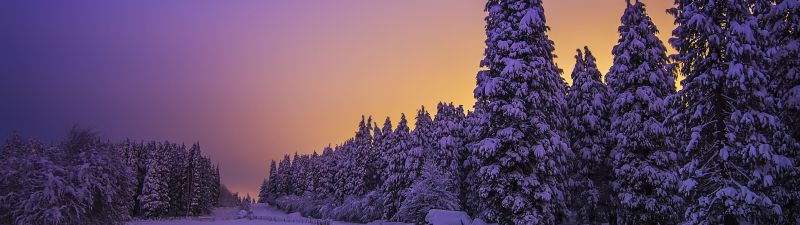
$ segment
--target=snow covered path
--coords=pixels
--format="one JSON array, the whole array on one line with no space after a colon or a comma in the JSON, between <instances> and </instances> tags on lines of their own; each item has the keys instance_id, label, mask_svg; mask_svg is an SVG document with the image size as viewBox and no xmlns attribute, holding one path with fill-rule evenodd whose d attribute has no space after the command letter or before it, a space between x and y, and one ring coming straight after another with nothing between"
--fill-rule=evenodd
<instances>
[{"instance_id":1,"label":"snow covered path","mask_svg":"<svg viewBox=\"0 0 800 225\"><path fill-rule=\"evenodd\" d=\"M292 225L311 224L309 223L281 222L277 222L262 220L237 219L238 212L238 208L216 208L213 213L213 222L209 219L208 221L195 219L178 219L156 220L145 220L128 222L127 225L212 225ZM296 214L287 214L277 209L261 204L255 204L253 207L253 215L257 216L291 220L293 219L300 220L304 218ZM333 225L357 225L359 224L335 221L330 223Z\"/></svg>"}]
</instances>

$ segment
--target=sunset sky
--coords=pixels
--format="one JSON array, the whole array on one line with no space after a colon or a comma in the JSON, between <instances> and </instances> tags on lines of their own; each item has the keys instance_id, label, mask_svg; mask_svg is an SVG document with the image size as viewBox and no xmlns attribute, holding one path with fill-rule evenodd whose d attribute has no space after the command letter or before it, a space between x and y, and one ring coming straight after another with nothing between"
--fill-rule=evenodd
<instances>
[{"instance_id":1,"label":"sunset sky","mask_svg":"<svg viewBox=\"0 0 800 225\"><path fill-rule=\"evenodd\" d=\"M75 124L93 129L108 139L168 140L188 143L200 141L202 148L221 168L223 182L234 191L255 193L266 173L269 161L294 152L306 153L339 143L354 134L362 114L373 116L379 124L389 115L395 123L403 112L413 121L414 112L422 105L433 110L439 100L472 107L475 76L485 46L483 0L312 0L160 1L156 0L130 1L85 0L81 1L10 0L0 2L0 136L5 137L15 130L24 136L49 141L60 140L66 129ZM605 73L611 65L611 49L618 39L617 29L626 0L544 0L550 38L556 43L557 64L565 70L564 76L568 78L573 65L575 49L588 45L597 58L600 69ZM643 0L661 33L660 38L666 42L673 27L672 18L664 12L672 5L673 0Z\"/></svg>"}]
</instances>

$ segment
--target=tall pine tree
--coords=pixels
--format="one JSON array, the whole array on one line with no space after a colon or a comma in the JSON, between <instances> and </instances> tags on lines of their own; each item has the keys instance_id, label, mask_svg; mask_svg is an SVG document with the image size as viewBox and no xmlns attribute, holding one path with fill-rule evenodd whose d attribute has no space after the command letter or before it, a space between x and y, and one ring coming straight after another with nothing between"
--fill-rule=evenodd
<instances>
[{"instance_id":1,"label":"tall pine tree","mask_svg":"<svg viewBox=\"0 0 800 225\"><path fill-rule=\"evenodd\" d=\"M767 51L768 64L767 68L770 72L771 82L770 89L775 91L778 103L779 111L778 115L789 130L790 134L795 141L800 140L800 101L800 0L777 0L771 2L768 13L761 15L770 37L770 45ZM783 211L787 213L786 218L788 223L800 224L800 174L800 146L795 145L793 150L787 153L787 157L792 157L795 161L795 166L792 172L786 174L777 181L783 188L777 191L777 200L783 207Z\"/></svg>"},{"instance_id":2,"label":"tall pine tree","mask_svg":"<svg viewBox=\"0 0 800 225\"><path fill-rule=\"evenodd\" d=\"M618 29L620 36L618 43L613 49L614 63L606 78L613 96L611 103L611 133L613 147L612 154L615 179L614 184L619 202L618 214L619 224L671 224L677 221L676 215L680 215L680 197L677 193L677 167L678 153L669 150L667 140L669 133L663 124L667 114L665 99L675 92L674 77L666 55L666 49L656 35L659 32L646 12L644 4L637 1L632 4L629 1L621 20L622 24Z\"/></svg>"},{"instance_id":3,"label":"tall pine tree","mask_svg":"<svg viewBox=\"0 0 800 225\"><path fill-rule=\"evenodd\" d=\"M387 165L383 173L384 181L381 187L381 193L385 195L382 199L384 199L384 206L383 219L391 219L399 209L403 199L403 191L410 187L414 180L406 166L406 163L412 142L409 129L405 115L401 113L401 118L394 132L392 132L391 138L393 144L383 156Z\"/></svg>"},{"instance_id":4,"label":"tall pine tree","mask_svg":"<svg viewBox=\"0 0 800 225\"><path fill-rule=\"evenodd\" d=\"M768 89L770 76L766 67L766 46L769 42L766 30L760 24L753 1L676 0L676 7L669 10L678 26L673 32L671 43L679 52L674 58L682 64L680 72L686 77L681 83L684 88L678 93L679 111L673 118L689 131L680 135L686 145L678 149L684 153L687 161L681 169L683 180L680 187L681 192L688 196L688 207L685 214L688 224L738 224L743 221L760 224L774 224L783 217L783 210L776 202L777 178L786 177L794 162L787 155L792 142L785 126L778 116L776 100Z\"/></svg>"},{"instance_id":5,"label":"tall pine tree","mask_svg":"<svg viewBox=\"0 0 800 225\"><path fill-rule=\"evenodd\" d=\"M475 106L488 127L482 128L476 145L471 150L480 160L479 178L480 182L479 194L486 205L481 216L489 221L504 224L554 224L557 216L564 207L564 188L567 160L572 154L566 141L565 99L566 89L560 70L553 61L553 43L546 34L548 28L545 24L545 18L541 0L519 0L513 1L489 0L485 8L488 14L485 20L487 24L485 57L481 62L481 66L487 68L477 74L477 86L474 92L477 102Z\"/></svg>"},{"instance_id":6,"label":"tall pine tree","mask_svg":"<svg viewBox=\"0 0 800 225\"><path fill-rule=\"evenodd\" d=\"M156 142L151 142L148 146L149 150L150 148L147 166L147 173L146 173L141 194L138 199L142 208L142 215L148 218L157 218L166 215L170 201L168 193L168 177L166 177L167 163L164 158L164 153L163 148L158 148Z\"/></svg>"},{"instance_id":7,"label":"tall pine tree","mask_svg":"<svg viewBox=\"0 0 800 225\"><path fill-rule=\"evenodd\" d=\"M579 221L585 224L598 224L609 221L610 214L609 210L613 209L611 183L610 149L607 133L610 127L608 103L610 99L606 85L601 80L601 74L597 68L594 58L588 48L584 48L585 58L581 50L577 50L576 63L572 76L573 83L569 91L567 102L569 110L570 124L570 135L571 147L577 156L573 163L573 170L571 174L576 182L571 186L575 190L571 201L572 207L578 215Z\"/></svg>"}]
</instances>

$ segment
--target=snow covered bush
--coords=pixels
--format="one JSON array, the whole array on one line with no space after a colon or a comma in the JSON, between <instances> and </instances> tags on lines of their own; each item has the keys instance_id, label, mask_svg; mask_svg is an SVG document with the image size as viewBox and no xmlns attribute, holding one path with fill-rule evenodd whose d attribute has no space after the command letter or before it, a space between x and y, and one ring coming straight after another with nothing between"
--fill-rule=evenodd
<instances>
[{"instance_id":1,"label":"snow covered bush","mask_svg":"<svg viewBox=\"0 0 800 225\"><path fill-rule=\"evenodd\" d=\"M399 210L395 216L395 220L403 222L414 223L422 223L429 210L433 209L450 210L460 210L461 205L457 193L458 187L455 180L445 173L432 163L426 163L422 173L422 179L414 183L408 190L403 193L404 199Z\"/></svg>"},{"instance_id":2,"label":"snow covered bush","mask_svg":"<svg viewBox=\"0 0 800 225\"><path fill-rule=\"evenodd\" d=\"M355 222L364 223L369 222L381 217L380 216L382 212L375 210L375 208L370 207L370 200L374 200L372 199L359 197L355 196L351 196L346 199L342 204L332 210L330 214L330 218L338 220Z\"/></svg>"}]
</instances>

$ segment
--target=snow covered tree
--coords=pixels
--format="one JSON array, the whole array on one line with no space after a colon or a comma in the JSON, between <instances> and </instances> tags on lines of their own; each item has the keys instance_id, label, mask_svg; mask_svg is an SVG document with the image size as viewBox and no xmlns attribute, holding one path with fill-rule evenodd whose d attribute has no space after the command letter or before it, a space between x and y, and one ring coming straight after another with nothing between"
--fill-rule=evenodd
<instances>
[{"instance_id":1,"label":"snow covered tree","mask_svg":"<svg viewBox=\"0 0 800 225\"><path fill-rule=\"evenodd\" d=\"M130 185L128 177L129 171L124 166L115 146L100 141L95 134L88 130L73 128L68 132L66 141L58 145L47 147L34 140L23 142L13 137L5 146L3 152L15 152L0 162L0 219L2 224L116 224L128 218L128 209L130 198Z\"/></svg>"},{"instance_id":2,"label":"snow covered tree","mask_svg":"<svg viewBox=\"0 0 800 225\"><path fill-rule=\"evenodd\" d=\"M416 180L421 173L426 156L433 150L435 142L434 131L435 127L429 112L423 107L417 111L415 126L415 129L410 132L411 144L411 148L407 152L405 160L405 170L410 180Z\"/></svg>"},{"instance_id":3,"label":"snow covered tree","mask_svg":"<svg viewBox=\"0 0 800 225\"><path fill-rule=\"evenodd\" d=\"M451 188L443 188L453 190L459 204L459 208L465 208L462 204L466 201L465 196L466 188L463 182L466 176L463 163L468 155L465 145L464 123L465 117L464 111L462 106L455 107L453 104L438 103L437 108L437 113L433 121L435 128L433 134L435 142L433 151L429 154L428 158L434 166L438 167L447 177L452 180L455 187Z\"/></svg>"},{"instance_id":4,"label":"snow covered tree","mask_svg":"<svg viewBox=\"0 0 800 225\"><path fill-rule=\"evenodd\" d=\"M336 164L335 169L335 175L333 193L337 202L342 202L348 197L357 196L363 187L363 177L358 164L359 163L356 159L355 154L356 152L354 139L351 138L341 145L336 147L334 156Z\"/></svg>"},{"instance_id":5,"label":"snow covered tree","mask_svg":"<svg viewBox=\"0 0 800 225\"><path fill-rule=\"evenodd\" d=\"M334 149L328 146L323 149L323 153L320 158L321 162L321 168L319 178L319 184L315 192L315 196L318 198L329 198L332 194L334 189L336 165Z\"/></svg>"},{"instance_id":6,"label":"snow covered tree","mask_svg":"<svg viewBox=\"0 0 800 225\"><path fill-rule=\"evenodd\" d=\"M261 203L267 203L267 199L273 197L274 191L274 185L277 168L276 163L273 159L270 163L270 165L267 178L266 177L260 189L258 202Z\"/></svg>"},{"instance_id":7,"label":"snow covered tree","mask_svg":"<svg viewBox=\"0 0 800 225\"><path fill-rule=\"evenodd\" d=\"M767 13L761 15L770 38L769 46L766 53L769 60L766 67L769 72L771 84L769 90L773 90L778 102L779 111L778 115L789 130L789 133L795 141L800 140L800 101L800 12L800 0L777 0L767 2L775 4L767 4ZM800 224L800 179L796 178L800 175L800 148L796 144L793 150L789 151L786 156L794 159L795 166L792 172L786 173L784 177L778 177L776 182L783 187L776 191L776 200L783 207L781 211L786 212L787 223Z\"/></svg>"},{"instance_id":8,"label":"snow covered tree","mask_svg":"<svg viewBox=\"0 0 800 225\"><path fill-rule=\"evenodd\" d=\"M319 188L320 184L320 178L323 164L322 163L321 157L316 150L311 154L309 159L308 166L308 170L306 176L306 180L307 179L304 193L308 196L314 196L315 192Z\"/></svg>"},{"instance_id":9,"label":"snow covered tree","mask_svg":"<svg viewBox=\"0 0 800 225\"><path fill-rule=\"evenodd\" d=\"M371 127L373 130L373 136L372 141L365 155L366 174L365 175L365 188L367 192L377 190L383 182L382 175L385 165L382 156L384 149L384 140L385 138L381 128L375 123ZM370 116L369 122L372 121Z\"/></svg>"},{"instance_id":10,"label":"snow covered tree","mask_svg":"<svg viewBox=\"0 0 800 225\"><path fill-rule=\"evenodd\" d=\"M382 185L386 178L383 173L386 169L387 165L386 159L389 152L392 147L394 147L393 128L391 120L388 116L384 121L384 125L380 128L380 132L375 131L375 135L374 145L379 157L377 169L379 169L379 174L380 184ZM377 124L375 127L377 128Z\"/></svg>"},{"instance_id":11,"label":"snow covered tree","mask_svg":"<svg viewBox=\"0 0 800 225\"><path fill-rule=\"evenodd\" d=\"M423 105L417 112L416 121L414 130L410 132L413 143L413 148L419 148L421 153L427 152L432 150L436 142L434 134L436 128L432 118L429 112L428 112ZM422 164L421 163L417 166L418 170L416 171L421 171Z\"/></svg>"},{"instance_id":12,"label":"snow covered tree","mask_svg":"<svg viewBox=\"0 0 800 225\"><path fill-rule=\"evenodd\" d=\"M86 209L85 203L80 199L84 196L71 180L70 171L54 162L47 157L33 154L11 156L0 161L2 168L0 172L0 195L0 224L75 224L80 223L81 215Z\"/></svg>"},{"instance_id":13,"label":"snow covered tree","mask_svg":"<svg viewBox=\"0 0 800 225\"><path fill-rule=\"evenodd\" d=\"M796 0L776 0L774 5L769 12L764 16L767 26L766 28L771 38L770 47L767 52L769 57L768 68L773 79L771 79L776 87L778 100L781 111L780 116L786 125L790 130L792 137L796 140L800 140L800 117L796 116L800 114L800 42L800 12L800 1Z\"/></svg>"},{"instance_id":14,"label":"snow covered tree","mask_svg":"<svg viewBox=\"0 0 800 225\"><path fill-rule=\"evenodd\" d=\"M478 178L480 183L479 195L486 204L480 216L491 222L506 224L554 224L558 213L565 209L564 198L564 189L568 158L572 156L566 138L565 102L566 86L560 75L561 71L553 61L553 43L546 34L548 28L545 24L545 18L541 0L509 1L489 0L485 8L488 13L486 20L487 24L485 57L481 62L481 66L487 68L477 74L477 86L474 91L476 112L486 127L477 130L477 143L470 149L480 162Z\"/></svg>"},{"instance_id":15,"label":"snow covered tree","mask_svg":"<svg viewBox=\"0 0 800 225\"><path fill-rule=\"evenodd\" d=\"M738 224L744 221L757 224L775 224L784 217L784 210L777 204L778 196L775 192L781 187L775 180L787 176L796 162L787 155L794 144L789 136L787 128L779 118L776 104L777 100L769 90L769 75L766 46L770 42L767 30L762 27L754 7L757 1L746 1L676 0L676 7L669 10L678 26L673 32L671 43L679 52L673 57L682 64L680 71L686 78L681 82L683 88L676 97L681 107L672 120L678 121L689 132L679 133L685 145L678 149L684 153L687 161L680 170L683 177L679 190L688 196L688 207L685 214L687 224Z\"/></svg>"},{"instance_id":16,"label":"snow covered tree","mask_svg":"<svg viewBox=\"0 0 800 225\"><path fill-rule=\"evenodd\" d=\"M284 155L284 157L279 163L277 168L277 172L275 178L275 187L274 191L276 196L282 196L287 194L290 192L289 177L290 173L289 171L291 163L290 155Z\"/></svg>"},{"instance_id":17,"label":"snow covered tree","mask_svg":"<svg viewBox=\"0 0 800 225\"><path fill-rule=\"evenodd\" d=\"M210 212L215 200L212 198L214 194L213 186L215 186L215 179L213 176L213 169L210 160L202 155L199 143L194 143L189 152L189 176L188 187L188 204L187 213L190 215L202 215Z\"/></svg>"},{"instance_id":18,"label":"snow covered tree","mask_svg":"<svg viewBox=\"0 0 800 225\"><path fill-rule=\"evenodd\" d=\"M137 216L141 214L141 207L140 202L137 197L141 194L145 176L147 172L147 158L148 154L143 143L139 142L138 143L130 140L126 140L121 145L123 161L124 165L126 166L131 170L130 181L133 186L132 193L133 197L133 201L130 201L130 215Z\"/></svg>"},{"instance_id":19,"label":"snow covered tree","mask_svg":"<svg viewBox=\"0 0 800 225\"><path fill-rule=\"evenodd\" d=\"M74 129L69 132L66 144L67 150L76 154L69 164L73 174L72 179L78 182L77 188L83 203L86 207L84 215L77 220L84 224L114 224L129 218L128 207L131 200L131 181L129 177L130 171L123 165L118 153L112 144L100 141L98 137L89 130ZM82 140L77 142L73 140Z\"/></svg>"},{"instance_id":20,"label":"snow covered tree","mask_svg":"<svg viewBox=\"0 0 800 225\"><path fill-rule=\"evenodd\" d=\"M167 162L165 162L163 149L157 147L155 141L148 144L149 147L147 168L147 172L143 183L142 192L138 199L140 203L143 216L149 218L157 218L166 215L168 210L170 201L166 174L167 166Z\"/></svg>"},{"instance_id":21,"label":"snow covered tree","mask_svg":"<svg viewBox=\"0 0 800 225\"><path fill-rule=\"evenodd\" d=\"M464 192L464 210L470 215L477 217L484 214L483 211L486 203L482 201L478 191L480 186L481 180L479 179L480 159L478 155L470 150L477 149L485 128L489 128L487 118L480 115L485 115L482 109L486 107L477 107L477 103L474 111L467 112L464 123L464 129L466 154L465 159L462 163L464 176L462 181Z\"/></svg>"},{"instance_id":22,"label":"snow covered tree","mask_svg":"<svg viewBox=\"0 0 800 225\"><path fill-rule=\"evenodd\" d=\"M577 51L575 67L571 76L573 83L568 93L567 102L569 108L571 149L575 152L576 158L573 162L573 170L571 174L575 183L570 186L574 190L571 195L571 208L577 213L579 221L583 224L597 224L608 222L611 215L610 210L614 210L611 186L612 172L609 158L610 152L609 139L607 133L610 127L608 103L610 99L606 85L601 81L601 74L596 66L595 59L587 47L584 47L585 57L579 48Z\"/></svg>"},{"instance_id":23,"label":"snow covered tree","mask_svg":"<svg viewBox=\"0 0 800 225\"><path fill-rule=\"evenodd\" d=\"M667 113L665 99L675 92L674 74L666 56L666 49L656 35L659 32L646 12L644 4L637 1L633 3L629 1L621 20L622 24L618 28L620 36L618 43L613 47L614 63L606 77L610 90L613 94L611 105L611 127L610 132L613 148L611 154L615 178L613 183L619 203L618 211L618 224L672 224L679 220L676 216L681 214L681 198L677 192L678 177L677 172L678 154L669 147L667 141L670 135L664 124Z\"/></svg>"},{"instance_id":24,"label":"snow covered tree","mask_svg":"<svg viewBox=\"0 0 800 225\"><path fill-rule=\"evenodd\" d=\"M0 224L76 224L86 220L92 197L88 195L92 190L87 189L84 183L76 176L73 162L77 162L77 155L84 151L86 145L75 146L75 155L65 155L63 146L47 148L46 153L44 147L32 141L28 142L23 141L18 135L13 134L6 142L2 150L2 160L0 160ZM111 212L110 216L125 215L126 208L118 212ZM98 203L103 204L105 199L101 199ZM74 137L72 130L69 137ZM86 175L91 179L91 173ZM96 165L87 165L91 167Z\"/></svg>"},{"instance_id":25,"label":"snow covered tree","mask_svg":"<svg viewBox=\"0 0 800 225\"><path fill-rule=\"evenodd\" d=\"M307 183L306 177L307 169L308 159L307 155L299 155L296 151L295 153L293 162L291 165L291 190L290 195L301 196L305 190Z\"/></svg>"},{"instance_id":26,"label":"snow covered tree","mask_svg":"<svg viewBox=\"0 0 800 225\"><path fill-rule=\"evenodd\" d=\"M384 195L384 206L383 219L391 219L396 213L400 206L403 200L402 192L408 188L413 183L414 178L406 168L406 163L412 142L409 131L405 115L401 114L401 118L395 130L391 135L392 143L391 147L383 156L387 165L383 175L385 181L381 187L381 191Z\"/></svg>"},{"instance_id":27,"label":"snow covered tree","mask_svg":"<svg viewBox=\"0 0 800 225\"><path fill-rule=\"evenodd\" d=\"M169 206L168 216L174 216L185 215L188 196L186 194L188 182L188 174L187 170L188 160L188 154L185 145L178 145L173 143L165 142L159 147L163 149L162 153L167 165L167 169L164 175L166 177L168 186Z\"/></svg>"},{"instance_id":28,"label":"snow covered tree","mask_svg":"<svg viewBox=\"0 0 800 225\"><path fill-rule=\"evenodd\" d=\"M356 153L357 169L360 173L361 178L363 181L363 185L362 190L357 194L362 195L370 191L374 190L381 185L380 181L381 173L383 171L379 171L381 156L374 144L374 138L372 133L373 129L373 124L371 115L365 122L362 115L362 120L359 126L359 130L356 135L355 139L356 143Z\"/></svg>"}]
</instances>

